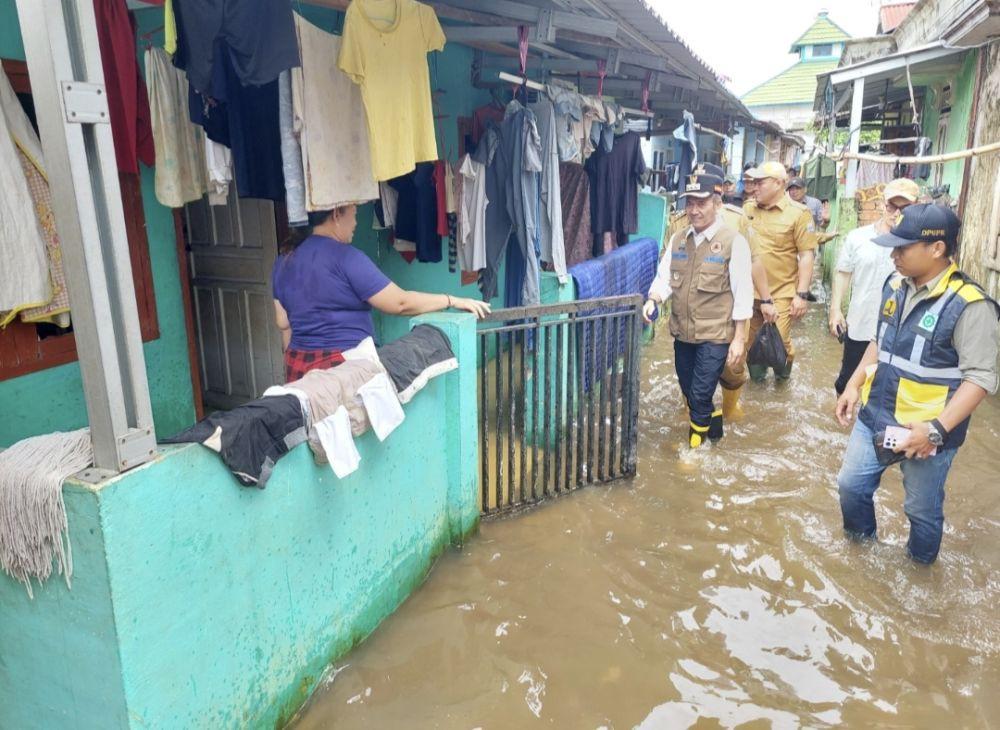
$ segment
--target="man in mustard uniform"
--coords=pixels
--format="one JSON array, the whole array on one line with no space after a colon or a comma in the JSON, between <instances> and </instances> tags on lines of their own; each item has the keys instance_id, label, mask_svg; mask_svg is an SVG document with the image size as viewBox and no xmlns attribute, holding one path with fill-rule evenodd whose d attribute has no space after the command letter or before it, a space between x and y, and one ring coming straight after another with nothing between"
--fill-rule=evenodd
<instances>
[{"instance_id":1,"label":"man in mustard uniform","mask_svg":"<svg viewBox=\"0 0 1000 730\"><path fill-rule=\"evenodd\" d=\"M773 303L777 316L776 322L788 356L785 367L775 373L777 380L787 380L790 376L795 353L791 335L792 324L802 318L807 311L817 240L813 218L807 207L792 200L785 191L787 174L782 164L770 160L747 172L756 182L755 199L745 207L746 223L753 232L758 256L766 271L770 291L764 292L758 288L747 344L748 352L766 319L762 307ZM749 366L750 378L760 382L766 375L766 367ZM734 401L738 399L738 393L733 396Z\"/></svg>"},{"instance_id":2,"label":"man in mustard uniform","mask_svg":"<svg viewBox=\"0 0 1000 730\"><path fill-rule=\"evenodd\" d=\"M688 444L694 449L707 440L719 440L723 435L723 413L713 406L714 395L725 368L739 368L745 352L746 322L752 313L753 297L752 258L750 245L742 234L724 221L721 214L722 172L717 166L699 165L689 178L679 198L685 201L687 228L676 232L669 238L643 308L644 319L649 323L658 304L671 300L670 331L674 338L675 361L679 382L689 410Z\"/></svg>"}]
</instances>

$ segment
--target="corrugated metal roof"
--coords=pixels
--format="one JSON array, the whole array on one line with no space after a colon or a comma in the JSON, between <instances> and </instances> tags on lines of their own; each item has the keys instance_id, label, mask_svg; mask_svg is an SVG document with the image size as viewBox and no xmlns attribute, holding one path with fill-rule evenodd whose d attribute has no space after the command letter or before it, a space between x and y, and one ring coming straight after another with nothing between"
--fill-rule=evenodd
<instances>
[{"instance_id":1,"label":"corrugated metal roof","mask_svg":"<svg viewBox=\"0 0 1000 730\"><path fill-rule=\"evenodd\" d=\"M719 81L717 73L703 60L675 33L671 30L665 20L644 0L594 0L594 4L607 8L615 17L631 26L630 30L651 42L654 46L658 54L679 64L686 72L699 78L726 98L729 113L753 117L737 97Z\"/></svg>"},{"instance_id":2,"label":"corrugated metal roof","mask_svg":"<svg viewBox=\"0 0 1000 730\"><path fill-rule=\"evenodd\" d=\"M908 2L881 6L880 13L879 29L881 33L886 34L890 33L895 29L917 4L916 2Z\"/></svg>"}]
</instances>

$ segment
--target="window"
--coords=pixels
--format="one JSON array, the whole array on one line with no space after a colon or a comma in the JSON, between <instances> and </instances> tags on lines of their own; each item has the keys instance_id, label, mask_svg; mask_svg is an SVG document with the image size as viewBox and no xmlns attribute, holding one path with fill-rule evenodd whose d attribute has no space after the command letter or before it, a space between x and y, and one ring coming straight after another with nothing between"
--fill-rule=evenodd
<instances>
[{"instance_id":1,"label":"window","mask_svg":"<svg viewBox=\"0 0 1000 730\"><path fill-rule=\"evenodd\" d=\"M20 376L78 360L72 328L62 329L50 324L28 324L17 319L0 331L0 381ZM159 333L139 175L119 173L119 177L141 333L144 342L157 339ZM29 117L34 121L35 115L26 63L4 59L1 65Z\"/></svg>"},{"instance_id":2,"label":"window","mask_svg":"<svg viewBox=\"0 0 1000 730\"><path fill-rule=\"evenodd\" d=\"M833 44L818 44L813 46L812 47L812 57L816 58L819 57L828 57L833 55Z\"/></svg>"},{"instance_id":3,"label":"window","mask_svg":"<svg viewBox=\"0 0 1000 730\"><path fill-rule=\"evenodd\" d=\"M937 133L934 143L934 149L938 153L942 153L946 151L948 134L948 125L950 113L945 112L941 114L938 122ZM932 184L936 187L941 185L943 181L944 169L944 164L933 164Z\"/></svg>"}]
</instances>

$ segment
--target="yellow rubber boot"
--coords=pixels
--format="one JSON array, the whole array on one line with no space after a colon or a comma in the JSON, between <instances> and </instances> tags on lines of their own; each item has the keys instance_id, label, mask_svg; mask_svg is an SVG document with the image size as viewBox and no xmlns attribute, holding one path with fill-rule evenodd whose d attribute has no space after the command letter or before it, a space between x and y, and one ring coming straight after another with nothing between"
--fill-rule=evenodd
<instances>
[{"instance_id":1,"label":"yellow rubber boot","mask_svg":"<svg viewBox=\"0 0 1000 730\"><path fill-rule=\"evenodd\" d=\"M708 426L699 426L690 421L689 428L689 446L692 448L698 448L703 444L706 438L709 428Z\"/></svg>"},{"instance_id":2,"label":"yellow rubber boot","mask_svg":"<svg viewBox=\"0 0 1000 730\"><path fill-rule=\"evenodd\" d=\"M724 388L722 390L723 399L722 414L724 419L731 422L742 419L745 414L739 402L743 387L731 390Z\"/></svg>"}]
</instances>

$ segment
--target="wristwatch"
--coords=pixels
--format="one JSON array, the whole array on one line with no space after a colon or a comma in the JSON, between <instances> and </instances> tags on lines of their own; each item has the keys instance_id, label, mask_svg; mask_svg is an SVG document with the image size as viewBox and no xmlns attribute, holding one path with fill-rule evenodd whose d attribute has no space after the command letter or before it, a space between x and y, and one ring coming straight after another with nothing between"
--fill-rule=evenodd
<instances>
[{"instance_id":1,"label":"wristwatch","mask_svg":"<svg viewBox=\"0 0 1000 730\"><path fill-rule=\"evenodd\" d=\"M944 439L947 434L947 430L943 426L938 419L934 419L927 423L928 429L928 439L930 443L937 447L941 447L944 443Z\"/></svg>"},{"instance_id":2,"label":"wristwatch","mask_svg":"<svg viewBox=\"0 0 1000 730\"><path fill-rule=\"evenodd\" d=\"M759 303L763 305L772 305L773 303L773 299L769 298L767 299L761 299L760 298Z\"/></svg>"},{"instance_id":3,"label":"wristwatch","mask_svg":"<svg viewBox=\"0 0 1000 730\"><path fill-rule=\"evenodd\" d=\"M804 300L809 300L810 292L806 291L800 291L795 294L799 297Z\"/></svg>"}]
</instances>

